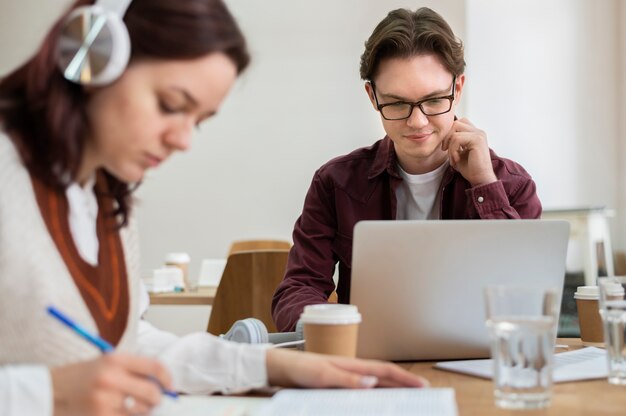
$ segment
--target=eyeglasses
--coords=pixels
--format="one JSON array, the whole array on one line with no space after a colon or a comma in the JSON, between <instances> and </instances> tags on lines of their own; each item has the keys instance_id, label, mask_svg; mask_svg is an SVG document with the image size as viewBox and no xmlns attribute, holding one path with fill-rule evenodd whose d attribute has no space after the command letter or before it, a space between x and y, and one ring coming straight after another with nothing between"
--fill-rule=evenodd
<instances>
[{"instance_id":1,"label":"eyeglasses","mask_svg":"<svg viewBox=\"0 0 626 416\"><path fill-rule=\"evenodd\" d=\"M389 120L401 120L409 118L412 114L414 107L418 107L423 114L427 116L434 116L446 113L450 111L454 100L456 81L456 76L454 76L452 86L452 93L447 96L429 98L415 102L410 102L398 101L391 103L379 104L376 93L376 88L374 82L370 81L378 110L384 119Z\"/></svg>"}]
</instances>

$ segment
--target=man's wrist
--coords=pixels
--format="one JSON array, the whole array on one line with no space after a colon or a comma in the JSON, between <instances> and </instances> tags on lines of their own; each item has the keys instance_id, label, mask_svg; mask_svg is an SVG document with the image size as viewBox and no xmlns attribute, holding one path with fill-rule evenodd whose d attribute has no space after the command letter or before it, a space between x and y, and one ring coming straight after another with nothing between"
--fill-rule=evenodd
<instances>
[{"instance_id":1,"label":"man's wrist","mask_svg":"<svg viewBox=\"0 0 626 416\"><path fill-rule=\"evenodd\" d=\"M471 186L473 187L477 187L487 185L498 181L498 179L494 172L493 174L487 175L483 178L479 178L470 182Z\"/></svg>"}]
</instances>

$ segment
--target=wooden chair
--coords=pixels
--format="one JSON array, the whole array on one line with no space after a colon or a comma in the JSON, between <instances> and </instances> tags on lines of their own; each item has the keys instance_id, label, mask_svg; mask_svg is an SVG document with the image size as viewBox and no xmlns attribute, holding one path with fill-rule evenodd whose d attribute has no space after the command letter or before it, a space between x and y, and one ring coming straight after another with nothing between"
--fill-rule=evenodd
<instances>
[{"instance_id":1,"label":"wooden chair","mask_svg":"<svg viewBox=\"0 0 626 416\"><path fill-rule=\"evenodd\" d=\"M278 249L289 250L292 246L291 242L284 240L242 240L238 241L234 241L231 245L229 251L229 255L234 253L243 251L260 250L267 250Z\"/></svg>"},{"instance_id":2,"label":"wooden chair","mask_svg":"<svg viewBox=\"0 0 626 416\"><path fill-rule=\"evenodd\" d=\"M273 249L271 250L256 250L235 252L229 256L212 305L207 331L215 335L225 334L235 321L251 317L261 320L266 326L269 332L278 332L271 317L271 301L276 288L283 279L287 262L289 250L285 249Z\"/></svg>"}]
</instances>

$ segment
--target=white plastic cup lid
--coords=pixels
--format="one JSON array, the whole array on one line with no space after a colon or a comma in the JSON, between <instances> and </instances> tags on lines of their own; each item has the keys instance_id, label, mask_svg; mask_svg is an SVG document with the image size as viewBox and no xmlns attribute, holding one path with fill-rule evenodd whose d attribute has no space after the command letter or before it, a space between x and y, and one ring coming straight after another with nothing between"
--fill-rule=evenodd
<instances>
[{"instance_id":1,"label":"white plastic cup lid","mask_svg":"<svg viewBox=\"0 0 626 416\"><path fill-rule=\"evenodd\" d=\"M314 305L306 305L303 312L300 316L301 321L305 324L352 324L361 322L361 315L358 311L358 307L354 305L336 304L318 304Z\"/></svg>"},{"instance_id":2,"label":"white plastic cup lid","mask_svg":"<svg viewBox=\"0 0 626 416\"><path fill-rule=\"evenodd\" d=\"M598 286L579 286L576 291L574 295L574 299L587 300L599 300L599 290Z\"/></svg>"},{"instance_id":3,"label":"white plastic cup lid","mask_svg":"<svg viewBox=\"0 0 626 416\"><path fill-rule=\"evenodd\" d=\"M189 263L190 261L190 257L188 253L180 252L176 253L168 253L165 257L165 262L168 263Z\"/></svg>"},{"instance_id":4,"label":"white plastic cup lid","mask_svg":"<svg viewBox=\"0 0 626 416\"><path fill-rule=\"evenodd\" d=\"M624 294L624 289L622 285L618 282L605 282L604 285L605 291L606 289L606 294L610 296L623 296Z\"/></svg>"}]
</instances>

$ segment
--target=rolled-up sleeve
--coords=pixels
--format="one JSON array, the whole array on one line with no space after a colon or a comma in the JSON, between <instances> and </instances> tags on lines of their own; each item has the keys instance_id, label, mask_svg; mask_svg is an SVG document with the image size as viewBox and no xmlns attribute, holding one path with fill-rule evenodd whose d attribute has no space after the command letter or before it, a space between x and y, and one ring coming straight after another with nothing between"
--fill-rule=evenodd
<instances>
[{"instance_id":1,"label":"rolled-up sleeve","mask_svg":"<svg viewBox=\"0 0 626 416\"><path fill-rule=\"evenodd\" d=\"M466 195L468 199L481 219L536 219L541 216L542 208L541 203L536 193L536 185L532 179L520 177L515 182L508 196L502 181L499 180L489 184L473 187L466 190Z\"/></svg>"},{"instance_id":2,"label":"rolled-up sleeve","mask_svg":"<svg viewBox=\"0 0 626 416\"><path fill-rule=\"evenodd\" d=\"M180 337L165 331L161 331L142 319L139 324L138 345L138 354L155 357L165 365L171 373L175 390L190 394L205 394L217 392L226 393L236 393L267 386L266 351L269 345L251 345L226 341L207 333L195 333Z\"/></svg>"}]
</instances>

